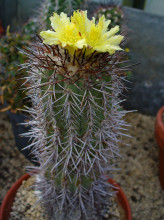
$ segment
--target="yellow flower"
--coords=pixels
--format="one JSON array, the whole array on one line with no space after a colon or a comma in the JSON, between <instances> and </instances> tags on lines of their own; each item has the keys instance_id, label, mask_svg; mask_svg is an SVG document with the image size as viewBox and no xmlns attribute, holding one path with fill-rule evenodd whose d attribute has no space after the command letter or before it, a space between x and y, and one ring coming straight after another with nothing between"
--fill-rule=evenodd
<instances>
[{"instance_id":1,"label":"yellow flower","mask_svg":"<svg viewBox=\"0 0 164 220\"><path fill-rule=\"evenodd\" d=\"M111 22L110 20L106 20L104 16L100 17L98 24L95 24L95 17L90 20L87 17L87 11L75 11L70 19L65 13L61 13L60 16L55 13L51 18L50 16L51 25L54 30L43 31L39 34L44 38L44 43L50 45L59 45L64 48L68 49L71 54L73 54L75 50L86 48L86 54L89 54L96 50L98 52L108 52L112 54L117 50L122 50L119 45L123 38L123 36L119 35L115 35L119 30L119 26L115 26L115 27L108 31L108 26Z\"/></svg>"},{"instance_id":2,"label":"yellow flower","mask_svg":"<svg viewBox=\"0 0 164 220\"><path fill-rule=\"evenodd\" d=\"M104 16L103 16L99 18L99 21L97 25L95 23L95 19L93 18L91 26L89 31L87 32L86 33L86 40L87 44L92 50L93 51L95 50L99 52L108 52L111 54L112 54L117 50L121 50L121 47L120 49L119 45L123 38L123 36L119 35L114 36L119 30L119 26L117 26L109 31L107 31L109 25L111 21L106 21Z\"/></svg>"},{"instance_id":3,"label":"yellow flower","mask_svg":"<svg viewBox=\"0 0 164 220\"><path fill-rule=\"evenodd\" d=\"M126 53L130 52L130 49L129 48L125 48L125 52L128 52Z\"/></svg>"},{"instance_id":4,"label":"yellow flower","mask_svg":"<svg viewBox=\"0 0 164 220\"><path fill-rule=\"evenodd\" d=\"M43 31L39 34L45 39L44 42L45 44L54 45L60 45L63 47L69 46L74 48L75 49L77 48L82 49L85 44L85 39L84 39L80 36L79 31L74 23L70 22L70 20L65 13L61 13L60 16L55 13L54 14L51 18L50 16L51 25L54 30L54 31L49 30L47 31Z\"/></svg>"}]
</instances>

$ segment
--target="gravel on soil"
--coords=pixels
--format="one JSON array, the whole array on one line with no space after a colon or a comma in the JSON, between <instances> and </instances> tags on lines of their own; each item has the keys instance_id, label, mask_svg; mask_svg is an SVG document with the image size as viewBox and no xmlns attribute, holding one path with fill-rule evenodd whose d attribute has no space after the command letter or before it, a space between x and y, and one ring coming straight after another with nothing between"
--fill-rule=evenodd
<instances>
[{"instance_id":1,"label":"gravel on soil","mask_svg":"<svg viewBox=\"0 0 164 220\"><path fill-rule=\"evenodd\" d=\"M132 113L127 115L127 120L132 126L129 130L129 134L133 137L126 139L126 143L130 146L124 146L126 145L120 147L121 154L123 158L120 162L121 171L114 175L114 178L117 182L123 189L129 201L131 207L133 220L164 220L164 192L161 188L158 176L158 162L159 164L158 155L158 146L156 142L154 134L155 124L155 117L144 115L137 113Z\"/></svg>"},{"instance_id":2,"label":"gravel on soil","mask_svg":"<svg viewBox=\"0 0 164 220\"><path fill-rule=\"evenodd\" d=\"M10 188L15 181L19 179L25 172L25 171L24 167L30 164L18 150L15 145L15 142L12 130L12 127L10 122L6 113L0 113L0 206L6 193Z\"/></svg>"},{"instance_id":3,"label":"gravel on soil","mask_svg":"<svg viewBox=\"0 0 164 220\"><path fill-rule=\"evenodd\" d=\"M34 177L30 177L27 181L23 181L21 186L20 187L17 192L10 216L10 220L45 220L46 218L45 213L44 215L44 210L43 206L39 203L37 203L37 198L34 193L33 189L30 187L35 184L35 179Z\"/></svg>"},{"instance_id":4,"label":"gravel on soil","mask_svg":"<svg viewBox=\"0 0 164 220\"><path fill-rule=\"evenodd\" d=\"M161 188L158 177L158 147L154 137L154 133L155 117L143 115L138 113L132 113L127 115L127 119L132 126L129 132L134 138L129 138L125 141L130 145L121 145L120 149L122 157L118 166L122 169L115 174L114 173L114 178L120 185L128 198L131 207L133 220L164 220L164 193ZM3 198L8 190L15 181L22 176L25 172L24 166L30 164L20 153L16 148L14 138L9 120L6 113L0 113L0 205Z\"/></svg>"}]
</instances>

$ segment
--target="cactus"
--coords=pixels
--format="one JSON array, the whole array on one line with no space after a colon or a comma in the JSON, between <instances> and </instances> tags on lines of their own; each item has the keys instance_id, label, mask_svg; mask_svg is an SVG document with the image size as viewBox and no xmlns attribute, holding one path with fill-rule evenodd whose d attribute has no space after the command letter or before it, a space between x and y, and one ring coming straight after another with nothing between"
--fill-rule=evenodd
<instances>
[{"instance_id":1,"label":"cactus","mask_svg":"<svg viewBox=\"0 0 164 220\"><path fill-rule=\"evenodd\" d=\"M117 26L108 31L107 29L110 21L106 21L104 15L99 19L99 23L95 25L95 19L89 20L86 11L75 11L70 19L66 14L62 13L58 15L55 13L50 19L53 30L42 31L38 37L38 41L24 51L29 56L29 61L26 65L29 75L26 80L29 86L28 94L32 101L32 108L26 108L32 119L27 124L31 126L31 130L25 135L33 138L33 142L29 147L33 146L33 152L40 165L39 167L31 167L27 170L32 174L37 174L36 183L36 189L40 192L39 197L43 203L50 219L64 219L101 219L102 215L101 210L110 202L109 197L114 194L112 187L107 181L114 167L110 161L115 161L116 158L120 156L119 151L118 144L121 140L122 131L127 125L123 118L126 112L120 108L121 101L119 97L124 87L123 83L124 77L122 74L127 67L120 66L124 57L124 53L119 44L123 40L123 36L115 34L119 31L119 27Z\"/></svg>"},{"instance_id":2,"label":"cactus","mask_svg":"<svg viewBox=\"0 0 164 220\"><path fill-rule=\"evenodd\" d=\"M107 18L105 19L110 19L111 21L110 25L109 23L109 28L112 28L117 25L121 26L123 21L124 15L123 11L121 7L117 5L112 4L108 6L103 6L98 9L94 14L94 16L96 19L96 20L103 15Z\"/></svg>"}]
</instances>

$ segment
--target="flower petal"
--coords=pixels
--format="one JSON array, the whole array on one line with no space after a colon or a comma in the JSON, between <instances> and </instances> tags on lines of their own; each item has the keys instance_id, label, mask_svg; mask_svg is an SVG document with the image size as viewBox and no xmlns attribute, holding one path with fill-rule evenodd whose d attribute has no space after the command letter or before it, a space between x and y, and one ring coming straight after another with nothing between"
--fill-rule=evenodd
<instances>
[{"instance_id":1,"label":"flower petal","mask_svg":"<svg viewBox=\"0 0 164 220\"><path fill-rule=\"evenodd\" d=\"M111 20L106 20L104 14L103 16L99 18L99 23L98 21L97 27L101 30L103 31L101 32L106 32L106 31L108 27L111 22Z\"/></svg>"},{"instance_id":2,"label":"flower petal","mask_svg":"<svg viewBox=\"0 0 164 220\"><path fill-rule=\"evenodd\" d=\"M71 18L71 22L73 22L76 26L80 33L80 34L84 35L85 34L87 29L89 29L88 24L89 26L90 21L89 20L87 17L87 11L79 11L81 12L77 11L74 11L73 16Z\"/></svg>"},{"instance_id":3,"label":"flower petal","mask_svg":"<svg viewBox=\"0 0 164 220\"><path fill-rule=\"evenodd\" d=\"M61 31L62 27L66 25L69 25L70 24L70 20L65 13L62 12L60 15L60 16L56 13L52 14L54 15L50 17L51 25L55 31Z\"/></svg>"},{"instance_id":4,"label":"flower petal","mask_svg":"<svg viewBox=\"0 0 164 220\"><path fill-rule=\"evenodd\" d=\"M108 43L112 45L119 45L123 39L125 37L121 35L115 35L117 36L112 36L112 37L108 39Z\"/></svg>"},{"instance_id":5,"label":"flower petal","mask_svg":"<svg viewBox=\"0 0 164 220\"><path fill-rule=\"evenodd\" d=\"M119 30L119 26L118 25L116 26L115 27L110 29L111 30L107 32L107 38L111 37L116 34Z\"/></svg>"},{"instance_id":6,"label":"flower petal","mask_svg":"<svg viewBox=\"0 0 164 220\"><path fill-rule=\"evenodd\" d=\"M43 43L51 45L56 44L54 45L58 44L59 41L58 40L56 37L56 33L53 31L47 30L49 31L44 31L40 32L40 35L43 39L44 37L44 39Z\"/></svg>"}]
</instances>

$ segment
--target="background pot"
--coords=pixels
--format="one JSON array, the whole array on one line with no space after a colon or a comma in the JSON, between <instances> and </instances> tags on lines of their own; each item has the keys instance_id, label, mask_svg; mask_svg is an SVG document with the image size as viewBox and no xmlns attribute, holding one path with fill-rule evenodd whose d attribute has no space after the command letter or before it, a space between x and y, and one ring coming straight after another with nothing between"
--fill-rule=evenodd
<instances>
[{"instance_id":1,"label":"background pot","mask_svg":"<svg viewBox=\"0 0 164 220\"><path fill-rule=\"evenodd\" d=\"M113 189L117 191L117 197L119 202L121 206L125 212L126 219L128 220L132 220L131 211L129 203L127 198L122 189L113 179L109 179L108 181L118 189Z\"/></svg>"},{"instance_id":2,"label":"background pot","mask_svg":"<svg viewBox=\"0 0 164 220\"><path fill-rule=\"evenodd\" d=\"M38 165L37 161L36 163L34 157L31 152L32 152L32 146L31 148L23 149L32 143L32 139L31 139L27 137L21 137L21 134L28 132L30 129L30 127L29 126L21 125L21 123L23 123L27 120L29 120L29 117L27 115L20 113L13 113L9 111L7 111L7 113L9 117L12 124L12 129L14 134L16 145L19 150L25 157L27 159L31 162L36 165Z\"/></svg>"},{"instance_id":3,"label":"background pot","mask_svg":"<svg viewBox=\"0 0 164 220\"><path fill-rule=\"evenodd\" d=\"M161 107L157 114L155 128L155 134L156 140L158 144L159 148L159 177L162 188L163 190L164 188L164 123L162 119L164 112L164 106L162 107Z\"/></svg>"},{"instance_id":4,"label":"background pot","mask_svg":"<svg viewBox=\"0 0 164 220\"><path fill-rule=\"evenodd\" d=\"M0 220L8 220L10 216L10 213L12 205L14 201L14 198L18 189L22 183L23 180L27 180L30 176L27 174L26 174L20 178L10 189L6 195L2 203L0 210ZM127 199L123 191L120 187L114 180L110 179L108 181L118 189L113 189L117 191L118 191L117 196L119 202L123 209L124 209L127 220L132 220L131 216L131 212L129 204Z\"/></svg>"}]
</instances>

